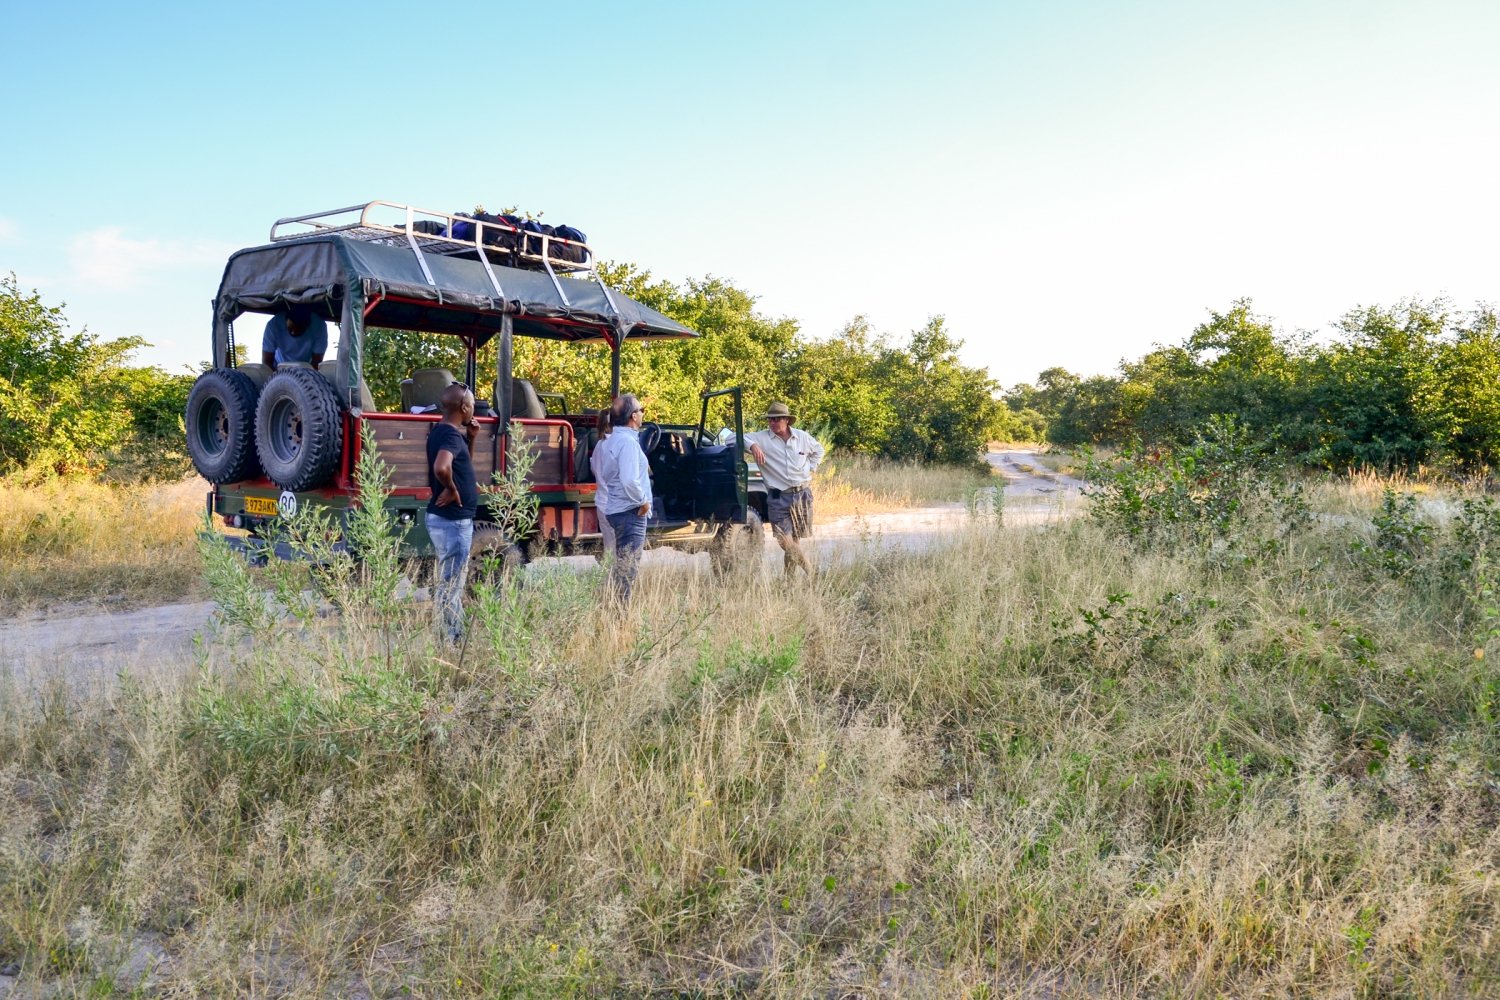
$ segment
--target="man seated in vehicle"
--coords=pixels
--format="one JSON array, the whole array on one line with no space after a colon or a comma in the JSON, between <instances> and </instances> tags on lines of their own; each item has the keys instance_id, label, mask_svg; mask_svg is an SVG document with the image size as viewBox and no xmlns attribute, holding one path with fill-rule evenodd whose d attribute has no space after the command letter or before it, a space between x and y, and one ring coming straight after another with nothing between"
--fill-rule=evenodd
<instances>
[{"instance_id":1,"label":"man seated in vehicle","mask_svg":"<svg viewBox=\"0 0 1500 1000\"><path fill-rule=\"evenodd\" d=\"M287 311L273 316L265 327L262 350L262 363L274 371L281 362L306 362L316 368L322 361L327 350L328 331L326 321L307 305L292 305Z\"/></svg>"}]
</instances>

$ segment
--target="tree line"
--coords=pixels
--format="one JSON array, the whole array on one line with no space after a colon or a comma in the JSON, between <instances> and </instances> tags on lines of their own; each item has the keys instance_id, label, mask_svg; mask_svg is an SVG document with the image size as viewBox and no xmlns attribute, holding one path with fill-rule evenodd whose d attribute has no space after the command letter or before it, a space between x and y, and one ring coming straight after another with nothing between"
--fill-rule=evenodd
<instances>
[{"instance_id":1,"label":"tree line","mask_svg":"<svg viewBox=\"0 0 1500 1000\"><path fill-rule=\"evenodd\" d=\"M1255 313L1250 300L1238 300L1225 312L1214 312L1180 344L1155 348L1137 360L1121 362L1118 375L1082 378L1058 366L1043 371L1035 384L1019 384L1004 392L1008 427L1017 438L1034 436L1062 446L1144 444L1171 446L1191 442L1210 417L1229 417L1287 459L1306 466L1340 470L1364 468L1395 472L1435 466L1472 474L1500 465L1500 342L1495 311L1483 305L1463 312L1444 300L1407 300L1394 305L1353 308L1338 321L1334 338L1320 342L1305 333L1278 333L1270 320Z\"/></svg>"},{"instance_id":2,"label":"tree line","mask_svg":"<svg viewBox=\"0 0 1500 1000\"><path fill-rule=\"evenodd\" d=\"M1279 331L1243 299L1199 325L1180 344L1157 347L1109 376L1080 377L1059 366L1002 392L986 370L962 364L957 340L940 315L902 339L880 333L858 316L831 338L808 337L793 319L759 313L752 294L720 278L662 281L632 264L602 265L608 284L702 332L699 339L628 345L623 354L622 384L645 400L654 421L696 424L701 390L741 385L751 425L772 399L788 401L804 425L835 448L915 462L974 463L988 440L1046 441L1061 447L1190 444L1210 417L1226 417L1291 461L1311 467L1392 471L1438 466L1472 474L1500 466L1500 333L1493 308L1457 309L1443 299L1354 308L1339 319L1332 339ZM181 417L195 374L133 365L129 357L146 342L137 336L108 340L69 327L62 307L21 290L14 274L0 278L0 474L108 474L121 478L167 478L189 471ZM573 409L608 403L609 350L518 337L514 370L541 390L565 392ZM381 409L398 409L400 380L420 366L462 369L463 355L455 339L374 328L366 333L365 377ZM495 370L492 345L480 361ZM722 409L709 422L728 423Z\"/></svg>"}]
</instances>

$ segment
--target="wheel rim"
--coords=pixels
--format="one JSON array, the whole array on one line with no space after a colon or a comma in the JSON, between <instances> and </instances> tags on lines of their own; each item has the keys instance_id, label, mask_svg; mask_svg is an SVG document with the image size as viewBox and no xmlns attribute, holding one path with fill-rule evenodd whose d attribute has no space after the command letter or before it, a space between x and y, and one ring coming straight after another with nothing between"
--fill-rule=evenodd
<instances>
[{"instance_id":1,"label":"wheel rim","mask_svg":"<svg viewBox=\"0 0 1500 1000\"><path fill-rule=\"evenodd\" d=\"M300 453L303 433L301 413L299 408L291 399L283 399L274 403L271 409L268 429L270 447L277 460L284 463L293 463Z\"/></svg>"},{"instance_id":2,"label":"wheel rim","mask_svg":"<svg viewBox=\"0 0 1500 1000\"><path fill-rule=\"evenodd\" d=\"M218 458L227 449L230 438L229 412L219 399L210 399L205 401L199 412L196 424L197 436L205 451L211 457Z\"/></svg>"}]
</instances>

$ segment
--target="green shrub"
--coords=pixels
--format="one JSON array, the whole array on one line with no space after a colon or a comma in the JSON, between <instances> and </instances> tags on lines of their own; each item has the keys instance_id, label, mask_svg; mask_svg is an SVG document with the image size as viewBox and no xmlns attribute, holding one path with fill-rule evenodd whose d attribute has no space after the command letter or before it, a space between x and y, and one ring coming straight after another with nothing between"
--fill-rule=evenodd
<instances>
[{"instance_id":1,"label":"green shrub","mask_svg":"<svg viewBox=\"0 0 1500 1000\"><path fill-rule=\"evenodd\" d=\"M1432 525L1420 515L1416 496L1411 494L1399 494L1388 486L1383 492L1380 510L1372 519L1375 535L1373 548L1356 542L1355 551L1369 555L1390 577L1399 578L1410 573L1426 553L1433 533Z\"/></svg>"},{"instance_id":2,"label":"green shrub","mask_svg":"<svg viewBox=\"0 0 1500 1000\"><path fill-rule=\"evenodd\" d=\"M1246 430L1228 417L1208 420L1193 444L1176 449L1146 448L1137 442L1127 446L1112 463L1090 458L1084 471L1091 519L1106 525L1142 548L1170 548L1185 544L1198 545L1220 543L1247 554L1266 548L1308 526L1310 516L1300 485L1287 479L1268 457L1266 444L1253 441Z\"/></svg>"}]
</instances>

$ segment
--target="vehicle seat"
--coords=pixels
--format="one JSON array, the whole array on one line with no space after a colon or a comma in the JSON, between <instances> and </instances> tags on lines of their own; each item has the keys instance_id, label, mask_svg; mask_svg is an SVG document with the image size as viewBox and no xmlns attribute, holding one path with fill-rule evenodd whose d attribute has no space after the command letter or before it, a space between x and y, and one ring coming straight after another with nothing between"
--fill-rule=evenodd
<instances>
[{"instance_id":1,"label":"vehicle seat","mask_svg":"<svg viewBox=\"0 0 1500 1000\"><path fill-rule=\"evenodd\" d=\"M259 389L263 389L272 374L269 367L260 363L246 363L238 366L238 370L249 377Z\"/></svg>"},{"instance_id":2,"label":"vehicle seat","mask_svg":"<svg viewBox=\"0 0 1500 1000\"><path fill-rule=\"evenodd\" d=\"M439 368L424 368L413 371L410 377L402 381L401 388L402 410L409 413L415 411L423 412L440 407L443 390L456 380L451 371Z\"/></svg>"},{"instance_id":3,"label":"vehicle seat","mask_svg":"<svg viewBox=\"0 0 1500 1000\"><path fill-rule=\"evenodd\" d=\"M358 385L361 410L375 413L376 409L372 394L362 376ZM319 370L330 383L334 383L337 367L338 359L336 358L324 360L319 366Z\"/></svg>"},{"instance_id":4,"label":"vehicle seat","mask_svg":"<svg viewBox=\"0 0 1500 1000\"><path fill-rule=\"evenodd\" d=\"M512 419L545 419L548 413L531 383L523 379L512 379L511 415Z\"/></svg>"},{"instance_id":5,"label":"vehicle seat","mask_svg":"<svg viewBox=\"0 0 1500 1000\"><path fill-rule=\"evenodd\" d=\"M594 478L591 467L591 456L594 447L600 439L600 431L596 423L592 422L586 424L575 424L574 482L593 482Z\"/></svg>"}]
</instances>

